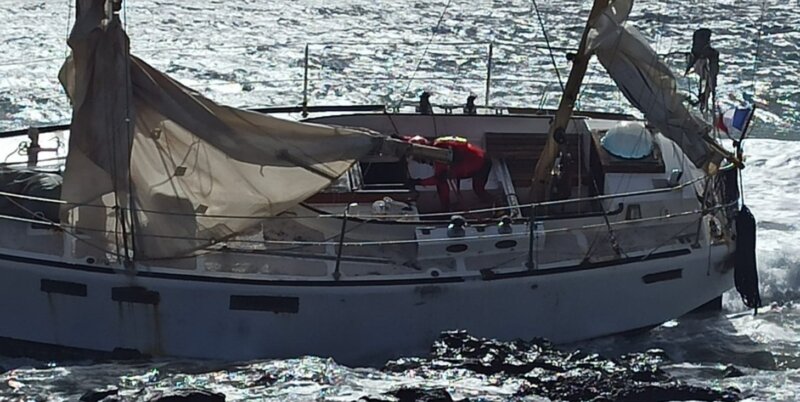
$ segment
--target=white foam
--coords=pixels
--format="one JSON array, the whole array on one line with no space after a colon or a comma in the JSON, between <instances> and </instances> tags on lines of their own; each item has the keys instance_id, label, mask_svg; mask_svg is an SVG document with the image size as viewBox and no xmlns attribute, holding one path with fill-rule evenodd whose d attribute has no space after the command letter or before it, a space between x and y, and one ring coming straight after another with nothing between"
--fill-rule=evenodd
<instances>
[{"instance_id":1,"label":"white foam","mask_svg":"<svg viewBox=\"0 0 800 402\"><path fill-rule=\"evenodd\" d=\"M742 172L745 202L751 209L756 218L758 226L757 245L757 255L763 298L765 302L784 302L798 299L800 286L800 142L766 139L746 140L746 167Z\"/></svg>"}]
</instances>

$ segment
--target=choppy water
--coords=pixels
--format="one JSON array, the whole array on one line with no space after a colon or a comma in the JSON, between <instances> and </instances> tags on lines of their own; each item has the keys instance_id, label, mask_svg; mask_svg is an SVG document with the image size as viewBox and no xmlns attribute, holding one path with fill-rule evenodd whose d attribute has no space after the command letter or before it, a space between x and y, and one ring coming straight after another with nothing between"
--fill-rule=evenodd
<instances>
[{"instance_id":1,"label":"choppy water","mask_svg":"<svg viewBox=\"0 0 800 402\"><path fill-rule=\"evenodd\" d=\"M421 88L435 90L434 103L461 103L470 91L484 96L488 42L494 42L491 105L555 106L560 88L529 0L453 0L426 54L424 50L447 0L393 2L384 0L274 1L127 0L126 19L134 53L183 82L226 104L254 106L297 104L301 102L305 44L309 43L309 97L311 104L384 103L413 100ZM687 384L720 389L735 387L749 400L800 400L800 208L796 205L800 187L800 145L798 105L800 101L800 9L798 1L732 1L638 1L632 20L662 53L689 50L692 30L705 25L715 30L715 44L723 56L719 93L724 104L737 103L746 92L768 105L758 113L755 129L758 137L747 144L748 167L744 172L746 201L759 219L758 255L765 307L756 317L744 311L735 294L725 295L725 314L672 321L642 336L609 338L561 348L568 352L580 349L615 358L631 352ZM206 388L226 394L229 400L354 400L365 395L378 396L404 386L447 389L454 397L475 400L540 400L543 393L522 392L531 382L518 376L483 374L460 366L432 369L427 366L400 371L343 367L330 360L309 357L293 360L229 363L169 360L127 363L97 362L48 362L20 359L0 359L0 400L75 400L88 389L117 386L122 399L143 400L165 390L186 387ZM55 77L66 51L65 38L74 12L70 1L0 1L0 130L68 121L69 105ZM553 47L576 47L591 2L553 0L539 2ZM580 105L582 109L631 110L596 64L590 71ZM563 78L569 73L561 50L555 55ZM723 378L727 365L740 369L743 376ZM668 57L676 69L683 69L682 57ZM665 353L644 353L657 347Z\"/></svg>"}]
</instances>

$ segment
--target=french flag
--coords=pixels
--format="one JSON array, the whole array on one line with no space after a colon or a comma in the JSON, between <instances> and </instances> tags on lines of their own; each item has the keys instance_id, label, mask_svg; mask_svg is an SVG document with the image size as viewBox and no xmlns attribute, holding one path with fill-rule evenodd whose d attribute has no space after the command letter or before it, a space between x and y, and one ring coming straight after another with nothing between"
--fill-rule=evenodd
<instances>
[{"instance_id":1,"label":"french flag","mask_svg":"<svg viewBox=\"0 0 800 402\"><path fill-rule=\"evenodd\" d=\"M717 118L716 126L722 131L729 135L736 134L741 135L753 111L753 107L746 107L744 108L734 108L730 109Z\"/></svg>"}]
</instances>

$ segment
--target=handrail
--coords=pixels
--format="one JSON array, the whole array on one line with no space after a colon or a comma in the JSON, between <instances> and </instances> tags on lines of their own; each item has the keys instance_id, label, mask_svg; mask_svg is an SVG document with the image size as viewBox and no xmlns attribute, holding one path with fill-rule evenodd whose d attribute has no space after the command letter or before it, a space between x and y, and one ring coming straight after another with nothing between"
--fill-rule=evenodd
<instances>
[{"instance_id":1,"label":"handrail","mask_svg":"<svg viewBox=\"0 0 800 402\"><path fill-rule=\"evenodd\" d=\"M374 241L354 241L346 242L341 239L336 241L273 240L267 240L229 239L228 242L233 243L253 244L278 246L313 247L325 246L358 247L433 243L452 242L454 238L447 237L443 238L413 239ZM588 224L572 227L562 227L542 230L538 233L547 234L565 233L583 230L604 229L609 226L614 227L674 219L698 214L703 215L713 211L724 209L737 204L737 200L725 204L663 215L607 223ZM26 218L9 215L0 214L0 219L10 220L42 225L74 235L79 231L113 234L114 232L98 229L64 225L41 218L37 219ZM457 241L471 240L496 239L512 237L529 236L529 230L521 232L486 234L458 237ZM209 241L209 239L184 236L179 236L152 234L137 234L141 236L160 239ZM76 232L69 232L70 228Z\"/></svg>"},{"instance_id":2,"label":"handrail","mask_svg":"<svg viewBox=\"0 0 800 402\"><path fill-rule=\"evenodd\" d=\"M717 173L710 175L705 175L685 182L672 187L602 195L587 197L522 204L518 208L535 208L592 201L601 201L605 200L666 193L680 191L687 187L718 174L726 169L719 169ZM192 216L216 219L262 219L266 220L275 219L322 219L326 218L341 219L348 216L344 214L331 214L300 216L261 216L244 215L242 216L186 213L150 210L144 209L136 209L132 211L171 216ZM487 213L507 210L508 206L449 212L438 212L413 215L355 215L354 217L364 220L407 219L411 217L448 217L461 214ZM44 202L54 203L79 207L91 207L112 209L115 207L103 205L71 203L63 200L41 197L9 192L0 191L0 196Z\"/></svg>"}]
</instances>

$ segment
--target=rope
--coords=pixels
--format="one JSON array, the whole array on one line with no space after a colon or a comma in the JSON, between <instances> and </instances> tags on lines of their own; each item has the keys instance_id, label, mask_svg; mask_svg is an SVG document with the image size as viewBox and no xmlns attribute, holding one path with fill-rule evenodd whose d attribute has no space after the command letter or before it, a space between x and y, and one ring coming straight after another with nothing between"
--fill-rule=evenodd
<instances>
[{"instance_id":1,"label":"rope","mask_svg":"<svg viewBox=\"0 0 800 402\"><path fill-rule=\"evenodd\" d=\"M564 89L565 90L561 75L560 74L550 42L549 37L539 10L536 0L532 0L533 5L545 40L547 49L549 53L553 67L557 76L559 84L563 93Z\"/></svg>"},{"instance_id":2,"label":"rope","mask_svg":"<svg viewBox=\"0 0 800 402\"><path fill-rule=\"evenodd\" d=\"M403 94L407 94L414 79L427 53L432 42L439 30L440 26L447 11L452 1L453 0L448 0L441 14L440 15L436 25L425 47L422 55L418 61L416 67L413 72L411 77Z\"/></svg>"},{"instance_id":3,"label":"rope","mask_svg":"<svg viewBox=\"0 0 800 402\"><path fill-rule=\"evenodd\" d=\"M64 161L67 157L52 157L54 158L37 159L37 163L41 165L42 163L49 162L57 162ZM0 167L14 166L19 165L23 165L27 166L28 161L23 161L9 162L8 161L0 163ZM49 167L58 167L60 164L54 164L52 165L46 165ZM10 157L13 153L6 157L6 161ZM37 168L41 168L43 166L37 166Z\"/></svg>"}]
</instances>

